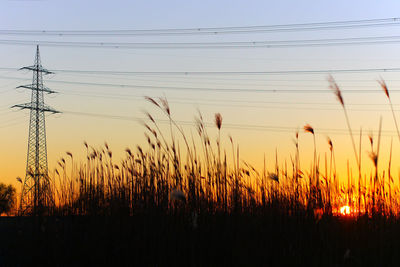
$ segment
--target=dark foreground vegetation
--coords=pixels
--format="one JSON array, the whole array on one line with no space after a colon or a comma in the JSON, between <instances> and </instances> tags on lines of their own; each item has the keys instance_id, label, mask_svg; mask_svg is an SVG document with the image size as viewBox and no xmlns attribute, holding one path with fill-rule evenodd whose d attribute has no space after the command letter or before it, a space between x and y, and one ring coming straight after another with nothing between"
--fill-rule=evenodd
<instances>
[{"instance_id":1,"label":"dark foreground vegetation","mask_svg":"<svg viewBox=\"0 0 400 267\"><path fill-rule=\"evenodd\" d=\"M257 214L247 213L225 215L221 214L199 214L196 228L191 214L173 214L157 213L139 214L128 217L113 217L79 216L34 218L27 217L1 218L0 223L1 242L0 247L0 266L30 266L34 265L49 266L397 266L400 261L400 225L397 220L360 218L356 220L345 218L323 217L318 222L306 216L296 217L289 217L260 210Z\"/></svg>"},{"instance_id":2,"label":"dark foreground vegetation","mask_svg":"<svg viewBox=\"0 0 400 267\"><path fill-rule=\"evenodd\" d=\"M145 124L148 148L126 149L126 158L115 164L109 145L96 149L85 143L87 160L77 164L72 153L61 159L50 179L40 179L40 196L26 191L16 217L0 218L0 266L15 266L45 265L54 266L277 266L397 266L400 262L400 232L399 205L400 193L391 173L391 153L387 169L378 169L380 136L376 144L370 135L371 151L370 155L375 167L369 175L361 172L361 152L357 152L353 136L350 132L357 164L355 178L350 171L345 180L338 178L333 140L328 140L330 154L321 159L316 150L314 129L309 125L304 126L305 133L314 136L314 158L310 168L300 168L299 133L295 135L294 155L289 155L290 163L280 163L276 160L274 170L257 170L247 162L241 159L238 145L230 138L228 151L221 144L222 115L215 115L216 138L211 138L200 114L197 121L197 138L188 138L180 127L172 118L167 99L147 99L168 117L168 131L162 130L149 113L149 124ZM339 89L332 79L331 85L344 109L350 131L349 119ZM349 206L349 216L340 216L340 207ZM33 207L23 203L36 203Z\"/></svg>"}]
</instances>

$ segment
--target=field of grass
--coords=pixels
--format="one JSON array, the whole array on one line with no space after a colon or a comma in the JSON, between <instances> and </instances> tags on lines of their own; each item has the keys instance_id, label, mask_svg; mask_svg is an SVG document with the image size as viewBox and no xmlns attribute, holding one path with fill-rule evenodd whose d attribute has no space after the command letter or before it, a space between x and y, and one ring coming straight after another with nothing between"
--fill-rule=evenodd
<instances>
[{"instance_id":1,"label":"field of grass","mask_svg":"<svg viewBox=\"0 0 400 267\"><path fill-rule=\"evenodd\" d=\"M310 169L300 169L298 133L295 133L295 151L289 166L276 163L274 170L257 170L248 163L241 160L239 147L231 138L229 151L221 147L220 134L215 141L210 138L201 115L197 121L197 137L188 138L171 116L169 104L166 99L146 98L169 119L169 134L163 133L151 114L147 114L150 123L145 125L148 144L146 148L138 146L135 151L127 149L125 159L118 163L114 162L112 152L106 143L103 148L96 149L85 143L87 158L85 162L75 163L73 154L68 152L50 178L42 180L43 198L38 207L23 207L24 216L0 219L0 235L11 242L0 244L0 263L29 265L30 259L50 265L68 266L101 264L109 266L118 265L176 265L197 266L214 265L313 266L395 266L400 262L399 188L394 183L389 164L388 169L378 169L380 134L377 141L370 137L372 159L376 172L367 179L361 172L360 152L356 145L343 99L335 81L330 79L331 86L343 108L357 164L358 179L348 179L348 183L339 183L337 175L334 143L328 138L330 154L321 165L316 146L313 126L305 125L304 130L314 136L314 159ZM215 114L215 126L219 132L224 125L221 114ZM382 87L390 102L389 93L383 81ZM348 215L343 214L343 202L348 206Z\"/></svg>"}]
</instances>

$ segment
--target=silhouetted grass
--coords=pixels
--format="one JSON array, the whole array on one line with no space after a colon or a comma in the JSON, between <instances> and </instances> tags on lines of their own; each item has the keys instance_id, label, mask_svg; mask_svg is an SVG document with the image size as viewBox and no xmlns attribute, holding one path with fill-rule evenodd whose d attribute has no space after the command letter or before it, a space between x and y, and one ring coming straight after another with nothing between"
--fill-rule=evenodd
<instances>
[{"instance_id":1,"label":"silhouetted grass","mask_svg":"<svg viewBox=\"0 0 400 267\"><path fill-rule=\"evenodd\" d=\"M368 181L367 174L361 173L361 152L357 152L349 119L340 90L332 78L330 83L344 110L357 164L358 180L354 182L348 166L347 184L339 182L336 166L334 143L329 137L327 145L331 154L322 159L318 154L315 139L319 132L308 124L303 128L314 137L314 159L309 169L300 168L299 138L296 132L294 151L289 164L276 162L273 170L257 170L248 162L241 160L239 145L229 138L231 148L227 149L222 145L223 117L219 114L215 114L216 139L211 138L201 113L196 120L197 136L188 137L172 116L170 107L166 99L145 98L168 118L168 132L163 131L151 114L146 113L150 123L144 123L147 146L126 150L126 157L120 162L114 162L112 151L107 143L97 150L85 142L86 158L85 162L75 162L72 152L67 152L52 176L51 192L55 201L42 216L16 217L4 226L17 236L10 244L9 250L1 245L0 253L10 253L6 258L9 263L15 256L17 247L39 261L54 265L89 265L95 263L110 265L246 265L289 266L297 265L318 266L380 266L397 264L400 259L398 254L400 231L399 216L399 187L394 185L391 170L391 153L388 168L378 167L380 140L379 134L377 148L374 150L374 138L370 136L372 160L376 169ZM339 209L345 205L351 206L351 216L339 216ZM27 263L25 256L20 263Z\"/></svg>"},{"instance_id":2,"label":"silhouetted grass","mask_svg":"<svg viewBox=\"0 0 400 267\"><path fill-rule=\"evenodd\" d=\"M385 177L390 171L390 167L379 174L378 164L380 137L376 152L373 147L373 137L370 135L371 149L370 156L376 168L369 184L362 178L360 158L355 150L359 180L354 182L349 172L347 176L347 184L339 184L332 139L327 140L330 153L329 161L325 155L325 164L321 163L315 144L315 137L318 133L309 125L304 126L305 130L313 135L314 145L314 160L310 169L300 169L299 140L296 132L295 151L290 165L276 163L274 170L260 172L248 163L240 159L240 148L230 137L231 151L224 150L221 146L222 115L216 114L215 123L218 133L216 140L211 139L201 115L197 119L197 129L198 137L187 138L182 128L173 120L168 103L165 99L156 100L151 98L146 98L166 115L169 121L169 131L168 138L148 112L149 124L144 124L146 130L147 148L138 147L134 150L126 149L126 157L119 163L114 162L112 152L106 142L101 149L96 149L85 143L87 154L87 161L79 165L73 164L73 154L67 151L67 159L62 158L59 162L59 168L54 172L53 185L57 205L52 208L54 214L66 216L73 215L122 215L129 216L155 209L171 215L177 212L213 214L219 212L230 214L262 208L269 208L287 216L301 213L318 219L322 213L329 215L336 214L342 205L351 205L353 216L361 214L387 216L397 215L399 202L399 189L394 187L392 178L388 180L389 187L385 186Z\"/></svg>"}]
</instances>

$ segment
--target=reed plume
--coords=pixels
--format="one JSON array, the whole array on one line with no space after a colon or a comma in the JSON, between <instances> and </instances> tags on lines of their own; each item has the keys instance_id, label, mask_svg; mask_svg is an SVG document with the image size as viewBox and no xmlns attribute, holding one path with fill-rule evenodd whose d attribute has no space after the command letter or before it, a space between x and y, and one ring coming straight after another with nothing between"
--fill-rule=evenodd
<instances>
[{"instance_id":1,"label":"reed plume","mask_svg":"<svg viewBox=\"0 0 400 267\"><path fill-rule=\"evenodd\" d=\"M215 116L215 123L219 131L221 129L222 123L222 115L220 113L216 113Z\"/></svg>"},{"instance_id":2,"label":"reed plume","mask_svg":"<svg viewBox=\"0 0 400 267\"><path fill-rule=\"evenodd\" d=\"M397 132L397 134L400 142L400 134L396 117L394 113L393 107L389 93L388 88L384 80L381 78L378 82L383 90L388 99L391 110L395 125Z\"/></svg>"},{"instance_id":3,"label":"reed plume","mask_svg":"<svg viewBox=\"0 0 400 267\"><path fill-rule=\"evenodd\" d=\"M308 133L314 134L314 130L311 125L307 124L304 126L305 133L306 132L310 132Z\"/></svg>"},{"instance_id":4,"label":"reed plume","mask_svg":"<svg viewBox=\"0 0 400 267\"><path fill-rule=\"evenodd\" d=\"M351 139L352 143L353 149L358 167L358 168L360 172L360 166L359 157L358 157L356 148L353 134L351 128L348 116L346 107L342 96L341 91L338 85L332 76L331 75L328 77L328 81L330 85L331 90L332 89L338 100L342 106L343 110L345 115L346 121Z\"/></svg>"},{"instance_id":5,"label":"reed plume","mask_svg":"<svg viewBox=\"0 0 400 267\"><path fill-rule=\"evenodd\" d=\"M316 154L316 143L314 130L312 126L308 124L307 123L304 127L305 132L311 133L313 135L314 151L314 166L313 170L314 174L314 178L317 178L317 183L318 181L318 177L316 177L317 173L317 169Z\"/></svg>"}]
</instances>

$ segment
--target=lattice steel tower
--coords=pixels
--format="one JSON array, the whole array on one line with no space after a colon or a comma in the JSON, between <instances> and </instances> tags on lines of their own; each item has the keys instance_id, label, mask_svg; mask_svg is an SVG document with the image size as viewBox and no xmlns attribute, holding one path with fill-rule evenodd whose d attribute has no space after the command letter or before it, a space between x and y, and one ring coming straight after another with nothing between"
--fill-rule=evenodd
<instances>
[{"instance_id":1,"label":"lattice steel tower","mask_svg":"<svg viewBox=\"0 0 400 267\"><path fill-rule=\"evenodd\" d=\"M34 65L21 68L21 70L29 70L33 72L33 77L32 84L16 87L28 89L32 91L31 102L29 103L15 105L12 107L30 110L30 120L27 159L26 176L23 185L21 194L19 214L32 214L37 215L42 213L46 207L53 203L49 178L48 173L47 150L46 140L45 117L45 112L58 113L59 112L44 104L44 93L56 93L43 85L43 75L53 73L42 67L40 59L39 46L37 46L35 61Z\"/></svg>"}]
</instances>

